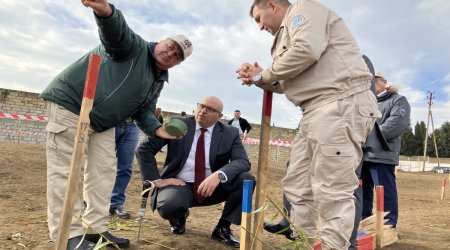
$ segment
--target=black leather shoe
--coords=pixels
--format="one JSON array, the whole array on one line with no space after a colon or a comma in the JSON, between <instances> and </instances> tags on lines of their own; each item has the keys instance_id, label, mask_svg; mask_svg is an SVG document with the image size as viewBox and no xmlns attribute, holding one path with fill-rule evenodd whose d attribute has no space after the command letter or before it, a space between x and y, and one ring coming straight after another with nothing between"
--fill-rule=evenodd
<instances>
[{"instance_id":1,"label":"black leather shoe","mask_svg":"<svg viewBox=\"0 0 450 250\"><path fill-rule=\"evenodd\" d=\"M111 207L109 211L111 215L115 215L120 218L123 219L128 219L132 216L125 210L124 209L122 205L118 205L120 206Z\"/></svg>"},{"instance_id":2,"label":"black leather shoe","mask_svg":"<svg viewBox=\"0 0 450 250\"><path fill-rule=\"evenodd\" d=\"M74 249L81 250L93 250L95 246L95 244L82 238L84 237L81 235L82 236L77 236L69 239L67 245L67 250L76 250ZM79 244L82 239L83 239L83 241ZM77 247L78 245L78 249Z\"/></svg>"},{"instance_id":3,"label":"black leather shoe","mask_svg":"<svg viewBox=\"0 0 450 250\"><path fill-rule=\"evenodd\" d=\"M278 223L272 223L264 222L264 224L263 228L267 231L274 234L278 234L283 235L288 239L293 240L292 236L292 231L290 228L289 222L287 220L283 219Z\"/></svg>"},{"instance_id":4,"label":"black leather shoe","mask_svg":"<svg viewBox=\"0 0 450 250\"><path fill-rule=\"evenodd\" d=\"M177 219L169 220L171 226L170 230L172 234L174 234L181 235L185 233L185 228L186 220L189 215L189 210L186 211L185 216L183 216Z\"/></svg>"},{"instance_id":5,"label":"black leather shoe","mask_svg":"<svg viewBox=\"0 0 450 250\"><path fill-rule=\"evenodd\" d=\"M126 248L130 246L130 241L126 238L121 237L113 235L113 234L108 231L106 231L100 234L86 234L85 239L91 242L97 243L99 240L101 236L113 243L117 244L118 247L122 248Z\"/></svg>"},{"instance_id":6,"label":"black leather shoe","mask_svg":"<svg viewBox=\"0 0 450 250\"><path fill-rule=\"evenodd\" d=\"M240 243L235 237L232 233L229 227L217 227L216 225L216 227L212 233L211 238L225 244L226 245L230 247L237 248L241 247L240 246Z\"/></svg>"}]
</instances>

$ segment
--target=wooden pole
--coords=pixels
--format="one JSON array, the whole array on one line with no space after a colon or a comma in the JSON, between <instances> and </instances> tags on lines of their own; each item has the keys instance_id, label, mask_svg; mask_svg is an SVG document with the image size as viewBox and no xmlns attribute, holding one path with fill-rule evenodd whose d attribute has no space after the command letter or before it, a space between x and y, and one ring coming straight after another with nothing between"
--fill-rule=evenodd
<instances>
[{"instance_id":1,"label":"wooden pole","mask_svg":"<svg viewBox=\"0 0 450 250\"><path fill-rule=\"evenodd\" d=\"M268 156L269 148L271 116L272 108L272 101L273 93L268 91L264 91L263 98L260 142L258 163L255 205L256 209L261 208L264 204L266 193L266 176L268 164ZM255 221L253 229L253 234L256 238L254 248L258 250L262 249L263 231L264 211L262 210L255 214Z\"/></svg>"},{"instance_id":2,"label":"wooden pole","mask_svg":"<svg viewBox=\"0 0 450 250\"><path fill-rule=\"evenodd\" d=\"M432 102L433 96L432 98L433 92L428 91L429 94L428 99L429 97L428 106L428 116L426 130L424 146L424 156L422 168L423 173L425 170L426 156L427 150L428 132L430 119L431 113L431 108Z\"/></svg>"},{"instance_id":3,"label":"wooden pole","mask_svg":"<svg viewBox=\"0 0 450 250\"><path fill-rule=\"evenodd\" d=\"M381 249L383 241L384 227L384 187L382 186L376 186L376 249Z\"/></svg>"},{"instance_id":4,"label":"wooden pole","mask_svg":"<svg viewBox=\"0 0 450 250\"><path fill-rule=\"evenodd\" d=\"M253 185L253 181L251 180L244 180L243 187L242 213L241 224L241 231L240 235L241 237L240 246L240 250L249 250L250 248L250 235L251 227L252 205Z\"/></svg>"},{"instance_id":5,"label":"wooden pole","mask_svg":"<svg viewBox=\"0 0 450 250\"><path fill-rule=\"evenodd\" d=\"M63 211L61 215L58 237L56 243L56 249L61 250L66 249L71 225L74 208L79 186L81 169L84 162L84 152L88 135L89 126L90 126L89 114L92 109L94 100L97 81L99 73L101 57L98 55L92 54L89 59L89 62L80 112L76 135L75 134L73 151L71 161L69 177L66 189Z\"/></svg>"},{"instance_id":6,"label":"wooden pole","mask_svg":"<svg viewBox=\"0 0 450 250\"><path fill-rule=\"evenodd\" d=\"M444 198L445 192L446 180L445 177L442 181L442 187L441 196L441 200L445 199Z\"/></svg>"},{"instance_id":7,"label":"wooden pole","mask_svg":"<svg viewBox=\"0 0 450 250\"><path fill-rule=\"evenodd\" d=\"M440 166L440 162L438 150L437 145L435 133L434 124L433 119L432 112L430 109L430 113L432 128L432 133L433 137L434 145L437 161L437 165Z\"/></svg>"}]
</instances>

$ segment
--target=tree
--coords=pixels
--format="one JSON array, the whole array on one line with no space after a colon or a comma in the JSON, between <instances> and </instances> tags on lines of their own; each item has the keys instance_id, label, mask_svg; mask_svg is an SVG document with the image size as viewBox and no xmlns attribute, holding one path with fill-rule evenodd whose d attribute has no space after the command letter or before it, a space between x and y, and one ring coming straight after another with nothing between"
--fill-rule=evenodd
<instances>
[{"instance_id":1,"label":"tree","mask_svg":"<svg viewBox=\"0 0 450 250\"><path fill-rule=\"evenodd\" d=\"M425 136L426 130L426 126L424 121L419 122L416 123L414 133L414 147L415 145L414 155L423 155L424 147Z\"/></svg>"},{"instance_id":2,"label":"tree","mask_svg":"<svg viewBox=\"0 0 450 250\"><path fill-rule=\"evenodd\" d=\"M439 157L448 158L450 157L450 124L449 122L445 122L440 128L435 131L436 132L437 148L438 146Z\"/></svg>"},{"instance_id":3,"label":"tree","mask_svg":"<svg viewBox=\"0 0 450 250\"><path fill-rule=\"evenodd\" d=\"M409 127L402 133L401 138L401 144L400 153L401 155L410 156L414 156L415 154L416 145L415 144L415 138L411 127Z\"/></svg>"}]
</instances>

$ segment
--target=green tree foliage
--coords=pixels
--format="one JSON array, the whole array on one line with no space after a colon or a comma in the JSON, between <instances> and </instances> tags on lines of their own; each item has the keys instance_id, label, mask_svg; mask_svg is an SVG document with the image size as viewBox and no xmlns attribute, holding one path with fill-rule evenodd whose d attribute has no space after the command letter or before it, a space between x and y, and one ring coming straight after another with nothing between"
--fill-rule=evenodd
<instances>
[{"instance_id":1,"label":"green tree foliage","mask_svg":"<svg viewBox=\"0 0 450 250\"><path fill-rule=\"evenodd\" d=\"M401 155L410 156L414 156L415 154L415 150L417 146L416 144L415 146L415 137L412 131L412 129L413 128L409 127L402 133L401 138L401 144L400 153Z\"/></svg>"},{"instance_id":2,"label":"green tree foliage","mask_svg":"<svg viewBox=\"0 0 450 250\"><path fill-rule=\"evenodd\" d=\"M424 147L425 135L426 131L426 127L425 122L421 121L420 123L418 122L416 123L414 131L414 144L415 146L414 155L423 155Z\"/></svg>"},{"instance_id":3,"label":"green tree foliage","mask_svg":"<svg viewBox=\"0 0 450 250\"><path fill-rule=\"evenodd\" d=\"M424 145L425 139L425 135L426 127L425 122L421 121L421 123L417 122L414 129L414 134L411 128L406 129L401 136L401 147L400 154L407 156L423 156ZM436 138L436 143L438 149L439 157L446 158L450 158L450 122L445 122L440 128L435 129L434 134ZM433 133L428 134L427 149L427 156L436 157L435 147L433 139Z\"/></svg>"},{"instance_id":4,"label":"green tree foliage","mask_svg":"<svg viewBox=\"0 0 450 250\"><path fill-rule=\"evenodd\" d=\"M439 154L439 157L449 158L450 156L450 124L449 122L445 122L439 129L435 130L436 136L437 145Z\"/></svg>"}]
</instances>

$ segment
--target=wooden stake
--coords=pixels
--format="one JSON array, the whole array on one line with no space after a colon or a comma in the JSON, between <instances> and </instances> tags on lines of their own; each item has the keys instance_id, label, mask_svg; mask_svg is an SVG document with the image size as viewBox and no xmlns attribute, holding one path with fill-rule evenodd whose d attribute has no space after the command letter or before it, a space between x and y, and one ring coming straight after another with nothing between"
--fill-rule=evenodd
<instances>
[{"instance_id":1,"label":"wooden stake","mask_svg":"<svg viewBox=\"0 0 450 250\"><path fill-rule=\"evenodd\" d=\"M441 196L441 200L445 199L444 198L445 192L446 180L445 177L442 181L442 187Z\"/></svg>"},{"instance_id":2,"label":"wooden stake","mask_svg":"<svg viewBox=\"0 0 450 250\"><path fill-rule=\"evenodd\" d=\"M250 248L250 241L251 221L252 204L253 186L253 181L251 180L244 180L243 187L242 213L241 224L241 230L240 239L241 237L240 246L240 250L249 250Z\"/></svg>"},{"instance_id":3,"label":"wooden stake","mask_svg":"<svg viewBox=\"0 0 450 250\"><path fill-rule=\"evenodd\" d=\"M101 57L98 55L92 54L89 59L89 62L80 112L77 130L74 140L74 144L71 162L69 177L66 189L63 211L61 215L58 237L56 243L56 249L61 250L66 249L72 220L73 212L79 185L81 168L84 162L84 152L88 135L89 126L90 126L89 114L92 109L99 72Z\"/></svg>"},{"instance_id":4,"label":"wooden stake","mask_svg":"<svg viewBox=\"0 0 450 250\"><path fill-rule=\"evenodd\" d=\"M261 125L260 142L258 163L257 176L256 193L255 204L256 209L261 208L264 204L266 193L266 175L268 164L269 142L270 138L272 102L273 93L268 91L264 91L263 98L262 116ZM253 230L253 235L259 240L255 240L255 245L254 249L258 250L262 249L263 233L264 211L262 210L255 214L255 220Z\"/></svg>"},{"instance_id":5,"label":"wooden stake","mask_svg":"<svg viewBox=\"0 0 450 250\"><path fill-rule=\"evenodd\" d=\"M384 226L384 187L382 186L376 186L376 248L379 249L382 247L383 240Z\"/></svg>"}]
</instances>

